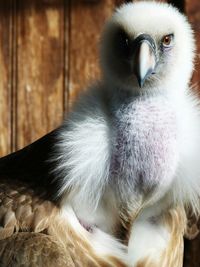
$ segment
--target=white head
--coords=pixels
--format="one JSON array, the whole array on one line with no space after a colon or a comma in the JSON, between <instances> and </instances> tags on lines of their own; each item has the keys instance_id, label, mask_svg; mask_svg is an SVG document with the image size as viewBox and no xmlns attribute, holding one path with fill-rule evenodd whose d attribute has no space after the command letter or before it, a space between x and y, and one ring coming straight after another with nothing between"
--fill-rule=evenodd
<instances>
[{"instance_id":1,"label":"white head","mask_svg":"<svg viewBox=\"0 0 200 267\"><path fill-rule=\"evenodd\" d=\"M176 87L185 88L190 80L193 68L194 47L195 48L193 34L190 25L185 16L180 13L177 9L165 3L147 2L137 2L122 5L114 14L111 19L107 22L102 39L101 60L104 78L107 82L124 89L133 90L137 92L144 92L150 88L162 88L170 84L176 83Z\"/></svg>"}]
</instances>

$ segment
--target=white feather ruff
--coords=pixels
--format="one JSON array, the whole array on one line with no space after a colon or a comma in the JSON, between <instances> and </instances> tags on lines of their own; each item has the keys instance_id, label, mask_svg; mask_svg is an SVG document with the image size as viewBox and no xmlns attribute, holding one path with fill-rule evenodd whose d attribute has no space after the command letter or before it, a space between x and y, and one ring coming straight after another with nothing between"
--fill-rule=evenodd
<instances>
[{"instance_id":1,"label":"white feather ruff","mask_svg":"<svg viewBox=\"0 0 200 267\"><path fill-rule=\"evenodd\" d=\"M200 165L198 162L198 158L200 142L200 114L197 97L191 94L188 85L193 68L194 47L194 41L191 28L185 17L179 13L176 9L168 5L155 3L139 2L141 3L127 4L122 6L114 15L108 23L108 29L111 24L115 26L121 24L129 32L134 34L136 29L140 32L144 31L143 27L147 32L159 34L165 29L176 32L176 42L179 44L174 49L173 60L171 59L169 70L163 78L161 85L158 83L157 88L145 88L144 95L158 97L163 96L172 105L177 118L178 130L179 162L171 189L172 196L175 203L180 202L187 205L191 205L196 211L199 210L198 200L200 193ZM56 158L58 165L56 172L61 179L61 186L59 194L71 190L75 192L77 201L92 204L96 209L105 189L108 185L112 138L112 129L111 122L103 96L107 91L114 96L118 93L116 80L111 85L110 81L114 78L103 64L103 70L110 74L110 79L105 75L104 85L97 85L92 87L82 96L65 122L58 138L57 152L59 156ZM105 35L103 39L103 44L105 45L109 36ZM106 53L104 45L102 56L103 63ZM171 23L164 18L169 16L173 19ZM162 19L161 27L157 24L158 19ZM140 14L139 10L142 10L143 16L141 20Z\"/></svg>"}]
</instances>

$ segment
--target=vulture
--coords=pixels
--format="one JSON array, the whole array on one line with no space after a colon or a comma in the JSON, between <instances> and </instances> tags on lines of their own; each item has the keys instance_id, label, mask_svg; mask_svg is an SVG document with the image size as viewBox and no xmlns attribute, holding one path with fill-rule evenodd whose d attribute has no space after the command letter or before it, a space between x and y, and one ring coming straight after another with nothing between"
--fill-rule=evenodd
<instances>
[{"instance_id":1,"label":"vulture","mask_svg":"<svg viewBox=\"0 0 200 267\"><path fill-rule=\"evenodd\" d=\"M200 209L200 165L198 161L200 148L200 111L198 99L191 90L189 85L192 73L195 53L195 43L192 29L186 17L173 6L163 3L141 1L124 4L116 10L106 24L101 38L100 53L100 63L103 77L89 86L79 97L60 127L24 148L0 159L0 266L19 267L52 266L67 267L181 267L183 263L183 237L186 232L189 211L198 217Z\"/></svg>"}]
</instances>

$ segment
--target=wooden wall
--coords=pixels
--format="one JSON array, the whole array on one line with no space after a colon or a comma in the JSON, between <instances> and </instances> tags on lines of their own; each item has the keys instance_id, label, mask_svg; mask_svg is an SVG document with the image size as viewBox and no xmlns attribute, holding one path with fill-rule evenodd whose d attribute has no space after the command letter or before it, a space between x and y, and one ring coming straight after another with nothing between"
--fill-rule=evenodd
<instances>
[{"instance_id":1,"label":"wooden wall","mask_svg":"<svg viewBox=\"0 0 200 267\"><path fill-rule=\"evenodd\" d=\"M64 113L68 111L69 107L80 91L84 89L89 82L99 76L98 59L98 48L99 38L104 22L110 15L115 7L125 1L119 0L1 0L0 5L0 156L16 150L30 143L58 126L63 119ZM198 52L196 60L196 68L192 82L196 91L200 89L200 0L168 0L187 14L196 33ZM198 251L200 247L200 238L187 244L187 251L185 267L200 267L200 257Z\"/></svg>"},{"instance_id":2,"label":"wooden wall","mask_svg":"<svg viewBox=\"0 0 200 267\"><path fill-rule=\"evenodd\" d=\"M8 0L4 1L0 1L0 119L0 156L23 147L58 126L62 120L64 112L68 110L70 102L74 100L79 91L84 89L89 80L94 79L99 73L98 66L98 46L99 36L105 20L109 16L116 5L117 1L109 0L95 1L34 0L30 1L24 0Z\"/></svg>"}]
</instances>

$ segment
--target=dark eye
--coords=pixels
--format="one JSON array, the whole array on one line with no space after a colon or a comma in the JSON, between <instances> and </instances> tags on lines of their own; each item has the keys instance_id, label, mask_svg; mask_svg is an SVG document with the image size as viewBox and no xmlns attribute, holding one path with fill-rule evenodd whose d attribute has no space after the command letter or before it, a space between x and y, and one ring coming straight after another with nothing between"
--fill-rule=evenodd
<instances>
[{"instance_id":1,"label":"dark eye","mask_svg":"<svg viewBox=\"0 0 200 267\"><path fill-rule=\"evenodd\" d=\"M168 34L170 35L165 35L162 39L162 45L164 48L168 48L171 47L173 42L174 36L173 34Z\"/></svg>"},{"instance_id":2,"label":"dark eye","mask_svg":"<svg viewBox=\"0 0 200 267\"><path fill-rule=\"evenodd\" d=\"M115 37L115 41L114 39L115 44L114 44L116 48L118 55L122 56L124 59L124 57L128 57L130 54L130 47L131 41L129 37L123 29L119 29L116 34Z\"/></svg>"}]
</instances>

